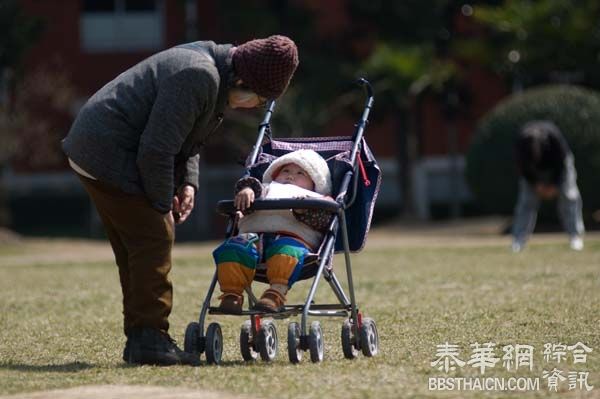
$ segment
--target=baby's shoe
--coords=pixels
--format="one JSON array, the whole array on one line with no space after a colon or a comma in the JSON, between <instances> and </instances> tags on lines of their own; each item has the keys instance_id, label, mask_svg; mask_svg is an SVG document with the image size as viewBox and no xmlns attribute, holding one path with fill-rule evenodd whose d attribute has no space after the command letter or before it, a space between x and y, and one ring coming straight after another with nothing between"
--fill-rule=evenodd
<instances>
[{"instance_id":1,"label":"baby's shoe","mask_svg":"<svg viewBox=\"0 0 600 399\"><path fill-rule=\"evenodd\" d=\"M241 314L243 309L242 307L244 299L243 295L241 295L234 293L224 293L218 298L222 301L219 306L219 310L223 313L228 314Z\"/></svg>"},{"instance_id":2,"label":"baby's shoe","mask_svg":"<svg viewBox=\"0 0 600 399\"><path fill-rule=\"evenodd\" d=\"M255 310L260 310L265 312L269 312L273 313L278 312L285 310L286 295L273 288L268 288L262 295L254 307Z\"/></svg>"},{"instance_id":3,"label":"baby's shoe","mask_svg":"<svg viewBox=\"0 0 600 399\"><path fill-rule=\"evenodd\" d=\"M581 251L582 250L584 246L583 239L579 236L574 236L570 237L570 248L573 250L577 251Z\"/></svg>"}]
</instances>

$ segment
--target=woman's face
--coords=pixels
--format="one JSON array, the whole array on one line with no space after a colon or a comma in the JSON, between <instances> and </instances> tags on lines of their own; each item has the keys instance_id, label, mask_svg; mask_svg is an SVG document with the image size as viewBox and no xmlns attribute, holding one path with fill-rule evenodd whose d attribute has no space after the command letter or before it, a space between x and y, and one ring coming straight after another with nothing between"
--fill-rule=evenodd
<instances>
[{"instance_id":1,"label":"woman's face","mask_svg":"<svg viewBox=\"0 0 600 399\"><path fill-rule=\"evenodd\" d=\"M249 89L235 87L230 89L228 95L228 103L231 108L255 108L263 106L266 104L267 100L266 98L261 97L252 91L248 90Z\"/></svg>"},{"instance_id":2,"label":"woman's face","mask_svg":"<svg viewBox=\"0 0 600 399\"><path fill-rule=\"evenodd\" d=\"M278 183L285 184L292 184L305 189L309 190L314 191L314 184L307 172L297 165L292 163L282 166L274 181Z\"/></svg>"}]
</instances>

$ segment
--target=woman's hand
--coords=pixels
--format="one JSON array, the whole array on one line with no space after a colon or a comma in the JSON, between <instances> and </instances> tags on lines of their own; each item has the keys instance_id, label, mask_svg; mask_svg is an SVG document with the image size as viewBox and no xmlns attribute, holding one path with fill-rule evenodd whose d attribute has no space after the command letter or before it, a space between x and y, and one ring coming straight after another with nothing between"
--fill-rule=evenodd
<instances>
[{"instance_id":1,"label":"woman's hand","mask_svg":"<svg viewBox=\"0 0 600 399\"><path fill-rule=\"evenodd\" d=\"M251 188L247 187L238 192L234 199L234 204L237 210L243 211L250 207L254 201L255 197L254 191Z\"/></svg>"},{"instance_id":2,"label":"woman's hand","mask_svg":"<svg viewBox=\"0 0 600 399\"><path fill-rule=\"evenodd\" d=\"M191 213L194 207L195 194L195 190L193 186L189 185L184 185L178 190L177 194L173 199L173 214L175 217L175 221L178 225L182 223L187 219Z\"/></svg>"}]
</instances>

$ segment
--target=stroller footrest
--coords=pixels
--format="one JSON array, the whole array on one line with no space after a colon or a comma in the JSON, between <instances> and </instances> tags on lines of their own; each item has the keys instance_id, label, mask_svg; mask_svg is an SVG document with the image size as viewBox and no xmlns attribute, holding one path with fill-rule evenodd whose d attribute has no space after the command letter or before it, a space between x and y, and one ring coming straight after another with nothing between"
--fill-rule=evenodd
<instances>
[{"instance_id":1,"label":"stroller footrest","mask_svg":"<svg viewBox=\"0 0 600 399\"><path fill-rule=\"evenodd\" d=\"M345 311L325 310L324 310L309 310L308 314L311 316L330 317L347 317L349 312Z\"/></svg>"},{"instance_id":2,"label":"stroller footrest","mask_svg":"<svg viewBox=\"0 0 600 399\"><path fill-rule=\"evenodd\" d=\"M258 315L272 317L277 319L290 317L302 313L305 307L302 303L295 305L288 305L284 306L284 310L277 312L266 312L258 310L244 310L240 313L234 314L222 312L219 307L209 307L208 312L210 314L220 315L249 316ZM308 314L315 316L329 316L334 317L338 316L345 317L351 310L351 306L348 306L340 304L311 304Z\"/></svg>"},{"instance_id":3,"label":"stroller footrest","mask_svg":"<svg viewBox=\"0 0 600 399\"><path fill-rule=\"evenodd\" d=\"M303 305L298 305L301 307L291 306L286 306L284 310L277 312L267 312L259 310L244 310L240 313L233 314L224 312L218 307L209 307L208 314L221 315L246 316L253 316L258 315L262 317L271 317L277 319L281 319L286 318L297 315L302 312Z\"/></svg>"}]
</instances>

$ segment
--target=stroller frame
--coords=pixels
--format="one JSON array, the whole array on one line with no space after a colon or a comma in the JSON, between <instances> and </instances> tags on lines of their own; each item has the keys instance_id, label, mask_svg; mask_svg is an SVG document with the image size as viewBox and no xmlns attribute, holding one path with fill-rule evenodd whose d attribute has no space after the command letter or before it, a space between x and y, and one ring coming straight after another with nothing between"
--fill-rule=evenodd
<instances>
[{"instance_id":1,"label":"stroller frame","mask_svg":"<svg viewBox=\"0 0 600 399\"><path fill-rule=\"evenodd\" d=\"M240 348L245 361L254 361L260 356L264 361L272 361L276 357L278 340L275 325L264 317L283 319L301 314L301 323L291 322L288 329L288 353L291 363L301 362L303 351L309 350L312 363L323 360L323 338L319 322L314 321L308 328L308 317L347 317L342 327L342 347L345 357L351 359L357 357L360 351L366 356L374 356L378 351L378 335L374 320L363 317L358 308L355 297L345 210L355 202L360 153L363 135L374 100L372 87L366 79L361 78L356 82L365 89L367 98L361 117L356 126L352 139L353 144L349 159L352 166L343 176L335 202L322 199L299 199L255 200L251 209L258 210L291 209L321 209L338 216L332 218L316 257L317 267L307 273L314 278L304 304L285 305L284 310L276 313L269 313L255 310L243 310L240 315L250 317L242 326L240 336ZM199 356L205 351L208 364L221 364L223 348L222 332L219 324L214 322L204 329L207 314L222 315L218 307L211 307L210 303L218 281L216 269L200 312L198 322L192 322L187 326L184 344L185 351ZM266 137L271 141L270 122L276 102L270 101L262 121L259 125L259 133L247 165L255 165ZM345 260L349 297L345 292L332 267L337 233L340 229ZM313 301L321 276L328 282L339 302L335 304L315 304ZM229 217L226 238L233 236L236 230L235 207L232 200L218 202L217 208L218 212ZM249 286L246 290L250 309L258 302ZM258 270L255 280L266 282L266 277L261 278Z\"/></svg>"}]
</instances>

